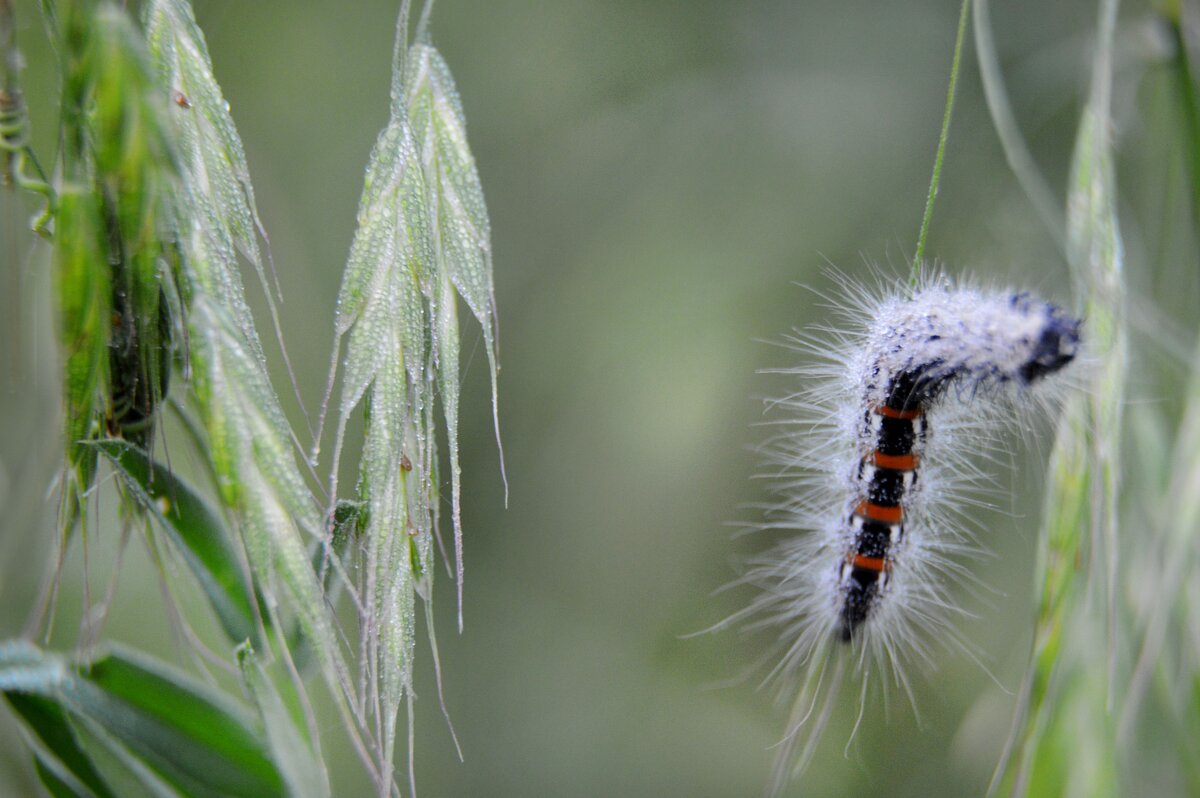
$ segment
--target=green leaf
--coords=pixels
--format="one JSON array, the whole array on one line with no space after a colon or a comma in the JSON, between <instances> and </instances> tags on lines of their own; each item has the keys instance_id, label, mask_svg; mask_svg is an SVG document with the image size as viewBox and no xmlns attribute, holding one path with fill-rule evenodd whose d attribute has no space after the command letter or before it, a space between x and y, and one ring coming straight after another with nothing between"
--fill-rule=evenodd
<instances>
[{"instance_id":1,"label":"green leaf","mask_svg":"<svg viewBox=\"0 0 1200 798\"><path fill-rule=\"evenodd\" d=\"M250 576L243 566L230 531L214 508L189 485L163 464L152 461L141 449L120 440L103 440L94 445L114 466L138 506L157 520L181 553L202 587L230 640L236 643L246 640L261 641L255 602L247 586Z\"/></svg>"},{"instance_id":2,"label":"green leaf","mask_svg":"<svg viewBox=\"0 0 1200 798\"><path fill-rule=\"evenodd\" d=\"M122 745L120 741L107 731L104 725L86 717L79 717L69 719L73 734L107 784L116 794L126 798L184 798L175 790L144 762Z\"/></svg>"},{"instance_id":3,"label":"green leaf","mask_svg":"<svg viewBox=\"0 0 1200 798\"><path fill-rule=\"evenodd\" d=\"M38 695L7 691L6 697L12 707L38 739L45 751L35 751L39 775L56 796L63 790L65 795L94 795L100 798L107 798L113 794L74 738L68 719L60 706L54 701ZM67 785L64 772L76 779L77 787ZM55 760L53 766L45 760L52 756ZM53 783L48 783L48 776Z\"/></svg>"},{"instance_id":4,"label":"green leaf","mask_svg":"<svg viewBox=\"0 0 1200 798\"><path fill-rule=\"evenodd\" d=\"M283 779L260 742L260 734L244 711L224 697L145 657L117 648L86 663L75 664L58 655L41 651L23 640L0 644L0 688L41 740L74 778L100 796L275 796L284 794Z\"/></svg>"},{"instance_id":5,"label":"green leaf","mask_svg":"<svg viewBox=\"0 0 1200 798\"><path fill-rule=\"evenodd\" d=\"M325 798L330 795L328 777L322 761L298 728L273 683L264 671L252 647L242 645L238 650L237 655L242 681L258 711L260 720L266 731L267 744L276 762L281 765L291 798Z\"/></svg>"},{"instance_id":6,"label":"green leaf","mask_svg":"<svg viewBox=\"0 0 1200 798\"><path fill-rule=\"evenodd\" d=\"M94 798L95 794L73 780L68 778L67 775L55 770L40 756L35 756L34 766L37 774L43 785L54 798Z\"/></svg>"}]
</instances>

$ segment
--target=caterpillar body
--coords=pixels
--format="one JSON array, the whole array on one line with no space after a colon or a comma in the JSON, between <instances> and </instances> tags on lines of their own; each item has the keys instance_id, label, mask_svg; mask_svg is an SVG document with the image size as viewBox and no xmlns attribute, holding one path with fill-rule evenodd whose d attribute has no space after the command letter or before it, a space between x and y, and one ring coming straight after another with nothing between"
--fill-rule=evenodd
<instances>
[{"instance_id":1,"label":"caterpillar body","mask_svg":"<svg viewBox=\"0 0 1200 798\"><path fill-rule=\"evenodd\" d=\"M780 402L793 416L767 451L784 476L770 526L801 531L750 563L744 580L759 587L758 597L738 617L750 619L750 626L779 629L783 658L773 671L789 694L800 683L789 726L779 751L771 791L777 791L809 761L849 664L861 675L863 702L872 666L884 671L908 692L905 664L913 659L934 665L933 644L959 640L951 620L959 614L948 585L971 578L961 559L975 549L969 526L954 507L966 490L986 480L971 454L992 445L1000 408L1019 396L1037 396L1044 379L1072 363L1079 348L1081 322L1055 305L1025 293L986 291L932 276L915 289L881 299L847 284L852 332L834 332L834 340L803 334L793 342L824 362L794 371L805 379L801 392ZM808 738L797 756L796 748L802 735Z\"/></svg>"}]
</instances>

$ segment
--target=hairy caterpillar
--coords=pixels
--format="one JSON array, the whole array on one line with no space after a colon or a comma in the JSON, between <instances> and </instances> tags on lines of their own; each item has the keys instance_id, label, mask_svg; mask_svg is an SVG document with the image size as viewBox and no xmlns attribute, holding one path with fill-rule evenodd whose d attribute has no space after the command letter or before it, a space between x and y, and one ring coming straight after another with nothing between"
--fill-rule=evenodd
<instances>
[{"instance_id":1,"label":"hairy caterpillar","mask_svg":"<svg viewBox=\"0 0 1200 798\"><path fill-rule=\"evenodd\" d=\"M904 665L911 660L933 665L933 643L959 640L951 621L962 611L955 606L947 587L970 576L960 560L974 550L970 529L954 510L956 496L987 479L970 456L994 442L998 410L1019 396L1036 397L1044 378L1060 371L1077 356L1081 322L1054 305L1027 294L955 286L945 277L931 277L914 290L881 298L847 284L849 333L832 331L833 340L801 333L793 342L823 362L792 371L805 379L801 392L778 403L793 416L767 450L783 477L779 488L783 499L768 525L800 532L751 562L743 580L759 587L759 595L738 617L751 619L750 627L778 629L784 656L771 674L787 686L799 685L787 731L778 753L771 789L775 793L809 761L849 666L861 678L863 704L872 667L887 673L911 696Z\"/></svg>"}]
</instances>

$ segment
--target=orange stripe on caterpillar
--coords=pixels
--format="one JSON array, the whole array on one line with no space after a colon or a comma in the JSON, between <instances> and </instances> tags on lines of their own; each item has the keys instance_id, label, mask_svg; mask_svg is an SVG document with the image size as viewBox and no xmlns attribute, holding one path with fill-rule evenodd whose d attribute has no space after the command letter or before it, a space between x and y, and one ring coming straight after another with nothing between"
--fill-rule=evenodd
<instances>
[{"instance_id":1,"label":"orange stripe on caterpillar","mask_svg":"<svg viewBox=\"0 0 1200 798\"><path fill-rule=\"evenodd\" d=\"M917 408L910 410L905 410L893 408L886 405L880 405L873 408L873 412L882 416L903 420L912 420L918 418L924 414L923 408Z\"/></svg>"},{"instance_id":2,"label":"orange stripe on caterpillar","mask_svg":"<svg viewBox=\"0 0 1200 798\"><path fill-rule=\"evenodd\" d=\"M873 520L891 524L901 523L903 519L903 508L899 506L882 506L863 499L855 508L854 514Z\"/></svg>"},{"instance_id":3,"label":"orange stripe on caterpillar","mask_svg":"<svg viewBox=\"0 0 1200 798\"><path fill-rule=\"evenodd\" d=\"M899 455L888 455L876 450L865 458L866 463L877 467L901 471L915 471L919 464L919 456L915 454Z\"/></svg>"},{"instance_id":4,"label":"orange stripe on caterpillar","mask_svg":"<svg viewBox=\"0 0 1200 798\"><path fill-rule=\"evenodd\" d=\"M890 560L883 557L870 557L855 553L847 557L847 562L856 568L860 568L870 570L881 573L890 570Z\"/></svg>"}]
</instances>

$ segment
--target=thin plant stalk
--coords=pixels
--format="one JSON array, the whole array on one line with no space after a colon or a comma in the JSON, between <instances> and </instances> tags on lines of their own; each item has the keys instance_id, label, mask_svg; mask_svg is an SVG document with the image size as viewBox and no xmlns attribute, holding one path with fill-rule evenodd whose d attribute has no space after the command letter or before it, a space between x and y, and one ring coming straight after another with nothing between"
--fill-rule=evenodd
<instances>
[{"instance_id":1,"label":"thin plant stalk","mask_svg":"<svg viewBox=\"0 0 1200 798\"><path fill-rule=\"evenodd\" d=\"M930 185L910 274L910 288L916 288L921 271L928 232L932 218L934 204L938 191L941 173L952 114L969 10L971 0L963 0L961 7L952 62L946 102Z\"/></svg>"}]
</instances>

